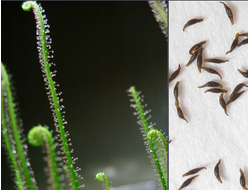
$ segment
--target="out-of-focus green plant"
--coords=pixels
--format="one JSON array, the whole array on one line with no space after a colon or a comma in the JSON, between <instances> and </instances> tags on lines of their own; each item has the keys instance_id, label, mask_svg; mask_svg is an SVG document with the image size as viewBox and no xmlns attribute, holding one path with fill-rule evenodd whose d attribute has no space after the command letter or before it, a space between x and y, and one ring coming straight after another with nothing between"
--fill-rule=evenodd
<instances>
[{"instance_id":1,"label":"out-of-focus green plant","mask_svg":"<svg viewBox=\"0 0 250 190\"><path fill-rule=\"evenodd\" d=\"M152 116L145 117L151 110L144 111L144 105L142 105L143 99L140 92L136 91L135 87L132 86L128 91L129 95L133 98L130 101L132 102L131 106L137 111L133 114L137 116L138 124L142 127L140 127L146 148L146 150L149 155L151 159L151 163L156 174L159 178L159 185L162 189L167 190L168 188L168 167L167 162L168 164L168 147L166 139L160 131L154 129L154 124L147 122ZM149 1L150 6L157 22L158 22L161 29L167 41L168 16L167 18L167 6L166 1Z\"/></svg>"}]
</instances>

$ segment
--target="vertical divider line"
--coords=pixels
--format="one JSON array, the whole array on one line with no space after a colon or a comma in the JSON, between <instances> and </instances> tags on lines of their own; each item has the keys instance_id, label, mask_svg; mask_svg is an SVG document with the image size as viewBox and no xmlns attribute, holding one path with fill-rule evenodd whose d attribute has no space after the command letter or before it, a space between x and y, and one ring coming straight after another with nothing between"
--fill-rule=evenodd
<instances>
[{"instance_id":1,"label":"vertical divider line","mask_svg":"<svg viewBox=\"0 0 250 190\"><path fill-rule=\"evenodd\" d=\"M169 173L170 175L169 168L170 168L169 165L170 162L169 161L170 150L169 141L169 133L170 135L169 130L170 126L169 119L169 60L170 62L169 57L169 44L170 32L169 34L170 22L169 18L170 10L170 4L169 2L171 1L167 1L167 5L168 9L167 14L168 21L167 25L168 23L167 30L167 81L166 79L167 83L167 106L168 104L167 113L167 137L168 135L167 142L168 151L167 160L167 184L168 190L170 189L169 182Z\"/></svg>"}]
</instances>

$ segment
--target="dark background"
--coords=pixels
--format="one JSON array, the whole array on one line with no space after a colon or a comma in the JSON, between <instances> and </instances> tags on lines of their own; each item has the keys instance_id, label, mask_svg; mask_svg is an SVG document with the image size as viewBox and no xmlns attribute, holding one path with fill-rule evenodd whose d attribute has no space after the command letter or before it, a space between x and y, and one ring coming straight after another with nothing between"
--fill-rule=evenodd
<instances>
[{"instance_id":1,"label":"dark background","mask_svg":"<svg viewBox=\"0 0 250 190\"><path fill-rule=\"evenodd\" d=\"M101 189L101 184L94 180L95 174L108 168L117 172L109 178L114 187L126 184L149 180L156 180L142 140L136 118L133 114L134 110L130 106L130 102L126 92L132 84L145 95L145 102L152 111L152 121L157 123L156 127L167 133L167 118L168 114L167 97L167 43L152 13L148 3L144 2L42 2L50 27L51 35L53 42L51 48L55 51L53 60L56 64L57 75L54 80L60 84L58 92L62 91L63 104L66 109L66 119L68 123L66 127L72 140L73 155L79 158L75 165L82 168L81 174L85 179L80 182L86 185L85 189ZM47 125L54 130L53 121L47 98L37 54L36 41L36 30L34 17L32 12L24 12L21 7L22 2L2 2L1 13L1 60L13 75L22 119L24 124L24 133L27 134L29 129L38 124ZM33 147L29 145L29 157L40 189L45 189L46 185L43 169L44 164L40 147ZM6 155L2 151L2 189L14 189L6 159Z\"/></svg>"}]
</instances>

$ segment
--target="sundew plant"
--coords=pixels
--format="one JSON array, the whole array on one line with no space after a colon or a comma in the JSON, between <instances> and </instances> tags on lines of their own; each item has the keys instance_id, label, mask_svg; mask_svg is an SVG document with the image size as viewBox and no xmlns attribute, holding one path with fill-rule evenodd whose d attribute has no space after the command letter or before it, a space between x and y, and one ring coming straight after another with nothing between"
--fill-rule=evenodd
<instances>
[{"instance_id":1,"label":"sundew plant","mask_svg":"<svg viewBox=\"0 0 250 190\"><path fill-rule=\"evenodd\" d=\"M77 165L78 159L76 151L74 151L74 144L72 145L73 137L69 133L71 127L66 120L66 114L64 104L63 95L58 84L55 80L57 73L54 61L54 54L49 22L41 5L31 1L22 3L22 10L33 12L36 24L36 35L38 56L46 92L49 102L49 106L52 113L52 119L55 124L39 124L33 125L27 133L22 127L22 122L20 113L18 109L18 103L16 99L13 81L11 75L6 70L6 66L8 69L8 63L1 63L1 121L2 143L7 155L11 171L11 175L14 181L14 185L16 189L38 189L39 185L36 181L36 172L32 168L32 157L29 157L29 146L42 146L43 155L46 164L45 172L47 180L44 182L49 189L80 189L84 187L86 182L83 180L81 168ZM147 110L143 104L143 98L140 92L136 91L135 87L129 88L128 93L131 98L131 105L135 110L135 115L137 116L146 149L151 159L151 163L158 178L159 189L167 189L168 176L167 173L168 151L166 139L153 123L149 121L150 116L148 114L151 110ZM167 36L167 8L165 2L149 2L157 22L158 22L166 38ZM103 186L106 190L110 188L110 183L108 179L108 175L101 171L96 173L92 178L99 182L103 182ZM39 88L39 85L34 84L35 88ZM35 110L39 113L39 107ZM27 76L31 71L27 71ZM85 128L89 130L90 126ZM99 130L93 133L99 133ZM87 185L84 189L88 189ZM98 119L98 114L95 118Z\"/></svg>"}]
</instances>

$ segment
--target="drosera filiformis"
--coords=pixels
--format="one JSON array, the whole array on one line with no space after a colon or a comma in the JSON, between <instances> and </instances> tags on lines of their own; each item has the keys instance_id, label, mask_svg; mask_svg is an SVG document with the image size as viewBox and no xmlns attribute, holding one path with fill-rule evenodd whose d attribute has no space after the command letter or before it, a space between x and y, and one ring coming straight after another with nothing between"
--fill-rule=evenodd
<instances>
[{"instance_id":1,"label":"drosera filiformis","mask_svg":"<svg viewBox=\"0 0 250 190\"><path fill-rule=\"evenodd\" d=\"M104 186L105 190L109 190L110 188L109 184L109 180L107 176L104 174L106 173L100 172L96 174L96 180L99 182L103 182L104 184Z\"/></svg>"}]
</instances>

